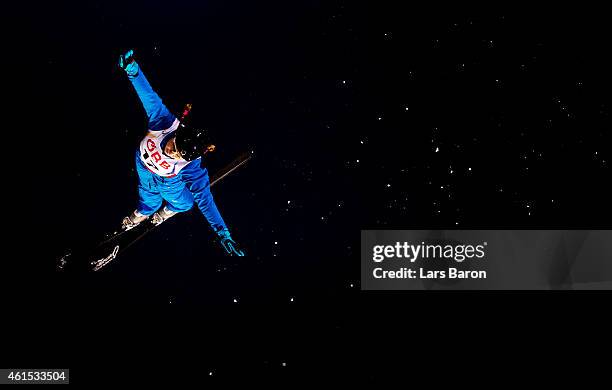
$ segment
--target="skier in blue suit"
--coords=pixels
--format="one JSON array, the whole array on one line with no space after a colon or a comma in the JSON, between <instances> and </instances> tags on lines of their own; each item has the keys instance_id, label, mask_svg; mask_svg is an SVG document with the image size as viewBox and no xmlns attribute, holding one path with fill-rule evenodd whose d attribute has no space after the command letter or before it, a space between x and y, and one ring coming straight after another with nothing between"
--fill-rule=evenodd
<instances>
[{"instance_id":1,"label":"skier in blue suit","mask_svg":"<svg viewBox=\"0 0 612 390\"><path fill-rule=\"evenodd\" d=\"M134 52L131 50L120 57L119 65L126 72L142 103L148 117L148 132L142 140L136 153L136 164L139 181L139 200L137 208L122 221L123 230L128 230L151 217L154 224L159 224L178 213L190 210L195 202L206 219L219 238L222 246L230 255L245 256L243 252L232 238L228 229L216 205L210 190L209 176L206 168L201 167L201 158L206 152L214 149L206 131L185 126L170 112L150 85L134 58ZM164 200L166 204L162 207Z\"/></svg>"}]
</instances>

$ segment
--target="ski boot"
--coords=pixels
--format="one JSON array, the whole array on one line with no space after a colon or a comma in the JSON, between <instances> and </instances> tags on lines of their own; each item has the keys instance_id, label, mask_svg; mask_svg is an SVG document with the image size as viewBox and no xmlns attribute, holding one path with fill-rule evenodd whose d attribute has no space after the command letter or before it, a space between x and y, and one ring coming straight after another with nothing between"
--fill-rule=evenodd
<instances>
[{"instance_id":1,"label":"ski boot","mask_svg":"<svg viewBox=\"0 0 612 390\"><path fill-rule=\"evenodd\" d=\"M158 225L162 223L166 220L178 213L178 212L173 211L169 210L165 205L161 210L159 210L153 214L152 219L152 223L156 225Z\"/></svg>"},{"instance_id":2,"label":"ski boot","mask_svg":"<svg viewBox=\"0 0 612 390\"><path fill-rule=\"evenodd\" d=\"M122 224L122 230L125 231L129 230L135 227L148 218L148 216L142 214L135 210L128 216L123 219Z\"/></svg>"}]
</instances>

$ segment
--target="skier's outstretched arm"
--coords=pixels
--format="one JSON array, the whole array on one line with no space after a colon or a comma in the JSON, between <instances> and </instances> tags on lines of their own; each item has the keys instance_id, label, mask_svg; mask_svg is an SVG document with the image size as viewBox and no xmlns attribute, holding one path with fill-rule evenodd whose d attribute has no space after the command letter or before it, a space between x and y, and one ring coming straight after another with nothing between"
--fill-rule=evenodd
<instances>
[{"instance_id":1,"label":"skier's outstretched arm","mask_svg":"<svg viewBox=\"0 0 612 390\"><path fill-rule=\"evenodd\" d=\"M225 229L228 229L214 201L210 188L209 178L207 170L200 167L200 160L195 160L181 171L182 179L193 196L196 204L215 232Z\"/></svg>"},{"instance_id":2,"label":"skier's outstretched arm","mask_svg":"<svg viewBox=\"0 0 612 390\"><path fill-rule=\"evenodd\" d=\"M195 202L202 213L218 236L223 247L230 255L244 256L244 252L232 238L228 229L217 207L210 190L210 183L207 170L200 167L200 161L196 160L190 164L181 171L182 178L190 192L193 194Z\"/></svg>"},{"instance_id":3,"label":"skier's outstretched arm","mask_svg":"<svg viewBox=\"0 0 612 390\"><path fill-rule=\"evenodd\" d=\"M175 125L176 118L167 108L163 103L161 99L158 95L152 88L144 74L135 60L133 50L129 50L126 54L120 57L119 66L125 70L141 101L148 117L149 124L148 125L149 130L158 131L169 129Z\"/></svg>"}]
</instances>

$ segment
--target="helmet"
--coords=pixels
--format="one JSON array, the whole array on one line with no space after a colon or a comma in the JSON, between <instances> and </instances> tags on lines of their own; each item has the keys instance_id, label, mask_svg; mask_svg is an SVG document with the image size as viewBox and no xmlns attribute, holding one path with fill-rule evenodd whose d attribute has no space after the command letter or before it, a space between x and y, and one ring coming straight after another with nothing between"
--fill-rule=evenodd
<instances>
[{"instance_id":1,"label":"helmet","mask_svg":"<svg viewBox=\"0 0 612 390\"><path fill-rule=\"evenodd\" d=\"M182 158L188 161L192 161L210 151L214 151L215 147L212 143L207 130L197 129L181 124L179 128L176 132L175 143L176 147Z\"/></svg>"}]
</instances>

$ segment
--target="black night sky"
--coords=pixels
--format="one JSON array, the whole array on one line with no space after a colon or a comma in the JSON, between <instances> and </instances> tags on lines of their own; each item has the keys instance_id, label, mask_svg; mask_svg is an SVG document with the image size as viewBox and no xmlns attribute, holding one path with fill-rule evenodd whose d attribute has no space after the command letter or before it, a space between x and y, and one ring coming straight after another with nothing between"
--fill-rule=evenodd
<instances>
[{"instance_id":1,"label":"black night sky","mask_svg":"<svg viewBox=\"0 0 612 390\"><path fill-rule=\"evenodd\" d=\"M186 364L219 378L245 373L279 376L331 374L377 379L385 370L383 362L364 370L359 354L363 330L380 321L395 329L405 311L416 312L412 332L424 331L425 321L439 311L458 314L457 296L434 294L363 294L358 283L360 229L415 228L609 228L612 209L610 134L610 64L606 13L596 9L508 9L486 10L401 6L391 2L267 1L83 2L59 5L51 2L19 16L23 54L16 59L29 74L23 78L24 120L35 157L25 179L30 207L23 225L29 239L13 262L27 272L11 291L21 305L45 308L40 320L51 323L48 333L77 340L60 365L76 367L81 356L101 364L105 360L93 355L120 335L130 340L118 361L127 364L136 353L151 352L144 361L153 364ZM218 149L207 162L210 173L253 147L258 157L213 188L214 197L235 239L244 246L249 256L238 261L222 255L204 218L195 209L162 225L99 274L71 278L55 273L55 259L71 246L96 239L115 228L136 205L138 184L132 155L146 128L146 117L134 90L117 64L118 55L133 47L142 70L169 108L177 114L186 102L193 103L192 124L215 131ZM492 312L497 321L513 321L508 295L498 295ZM468 314L484 307L486 299L474 296ZM54 356L52 346L40 353L41 367ZM179 353L179 346L196 354L198 361ZM158 346L172 351L154 359ZM71 336L80 329L93 338ZM306 358L306 351L318 351L317 358Z\"/></svg>"}]
</instances>

